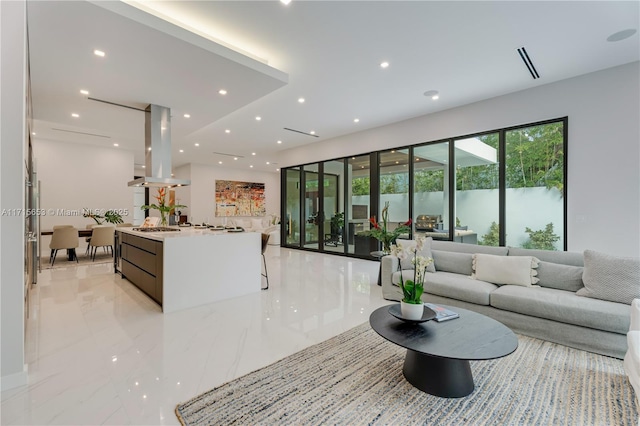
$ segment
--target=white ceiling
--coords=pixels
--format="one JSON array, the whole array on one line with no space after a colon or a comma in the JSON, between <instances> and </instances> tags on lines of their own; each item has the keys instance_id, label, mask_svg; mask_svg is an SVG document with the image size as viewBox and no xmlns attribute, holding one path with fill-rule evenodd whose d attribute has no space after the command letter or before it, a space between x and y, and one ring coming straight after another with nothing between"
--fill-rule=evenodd
<instances>
[{"instance_id":1,"label":"white ceiling","mask_svg":"<svg viewBox=\"0 0 640 426\"><path fill-rule=\"evenodd\" d=\"M134 150L137 164L144 163L144 120L142 112L92 101L79 93L80 89L90 90L90 97L141 108L152 102L172 109L173 167L192 162L242 168L275 171L280 151L354 132L639 60L640 48L638 33L619 42L607 42L607 37L620 30L640 28L639 1L499 2L365 1L341 2L293 0L287 7L278 1L217 1L89 2L27 1L35 137ZM524 45L542 78L534 81L516 52ZM435 101L422 95L427 90L439 90L441 99ZM285 130L285 126L305 132L316 131L318 138ZM94 48L106 51L104 59L93 55ZM180 24L181 29L141 10ZM603 88L594 88L594 103ZM391 66L383 70L379 64L387 60ZM229 90L225 96L217 94L220 87ZM214 152L238 155L238 160Z\"/></svg>"}]
</instances>

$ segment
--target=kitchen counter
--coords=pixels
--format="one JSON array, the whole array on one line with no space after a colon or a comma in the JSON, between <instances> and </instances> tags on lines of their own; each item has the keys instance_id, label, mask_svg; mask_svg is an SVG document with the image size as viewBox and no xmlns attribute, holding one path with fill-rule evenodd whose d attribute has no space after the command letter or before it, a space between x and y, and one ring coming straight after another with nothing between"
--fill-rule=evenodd
<instances>
[{"instance_id":1,"label":"kitchen counter","mask_svg":"<svg viewBox=\"0 0 640 426\"><path fill-rule=\"evenodd\" d=\"M119 244L120 268L122 276L130 281L155 301L161 305L164 313L172 312L260 291L261 285L261 237L259 233L217 231L184 227L177 231L151 232L134 231L130 228L117 228Z\"/></svg>"}]
</instances>

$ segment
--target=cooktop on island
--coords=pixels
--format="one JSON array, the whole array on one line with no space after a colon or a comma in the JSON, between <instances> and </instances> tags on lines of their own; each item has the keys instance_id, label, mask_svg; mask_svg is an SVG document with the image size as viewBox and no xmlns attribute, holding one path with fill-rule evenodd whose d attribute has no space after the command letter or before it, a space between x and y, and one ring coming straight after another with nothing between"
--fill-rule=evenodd
<instances>
[{"instance_id":1,"label":"cooktop on island","mask_svg":"<svg viewBox=\"0 0 640 426\"><path fill-rule=\"evenodd\" d=\"M180 231L180 229L167 227L147 227L141 228L143 227L139 227L137 228L132 228L133 231L146 232L163 232Z\"/></svg>"}]
</instances>

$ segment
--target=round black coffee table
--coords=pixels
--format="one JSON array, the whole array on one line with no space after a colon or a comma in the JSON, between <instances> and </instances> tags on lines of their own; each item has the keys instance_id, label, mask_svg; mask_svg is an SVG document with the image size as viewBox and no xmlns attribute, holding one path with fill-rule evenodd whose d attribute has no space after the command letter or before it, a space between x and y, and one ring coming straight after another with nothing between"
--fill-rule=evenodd
<instances>
[{"instance_id":1,"label":"round black coffee table","mask_svg":"<svg viewBox=\"0 0 640 426\"><path fill-rule=\"evenodd\" d=\"M391 342L407 349L403 370L404 377L414 386L423 391L436 396L454 398L467 396L475 389L469 361L489 360L506 356L515 351L518 345L517 337L512 331L501 323L481 314L461 308L439 305L459 313L459 318L438 323L434 320L421 323L410 323L397 319L388 312L390 304L377 309L370 315L369 324L378 334Z\"/></svg>"}]
</instances>

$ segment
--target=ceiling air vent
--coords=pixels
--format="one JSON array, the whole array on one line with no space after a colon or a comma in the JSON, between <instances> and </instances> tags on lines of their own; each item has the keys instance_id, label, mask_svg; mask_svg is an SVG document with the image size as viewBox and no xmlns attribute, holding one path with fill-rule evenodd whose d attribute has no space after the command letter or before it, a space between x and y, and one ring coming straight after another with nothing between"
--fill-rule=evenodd
<instances>
[{"instance_id":1,"label":"ceiling air vent","mask_svg":"<svg viewBox=\"0 0 640 426\"><path fill-rule=\"evenodd\" d=\"M316 138L319 137L318 135L309 133L302 131L294 129L288 128L282 128L285 130L302 134L309 136L316 137Z\"/></svg>"},{"instance_id":2,"label":"ceiling air vent","mask_svg":"<svg viewBox=\"0 0 640 426\"><path fill-rule=\"evenodd\" d=\"M522 60L525 64L531 75L533 79L537 79L540 78L540 77L524 46L522 47L517 49L518 52Z\"/></svg>"}]
</instances>

